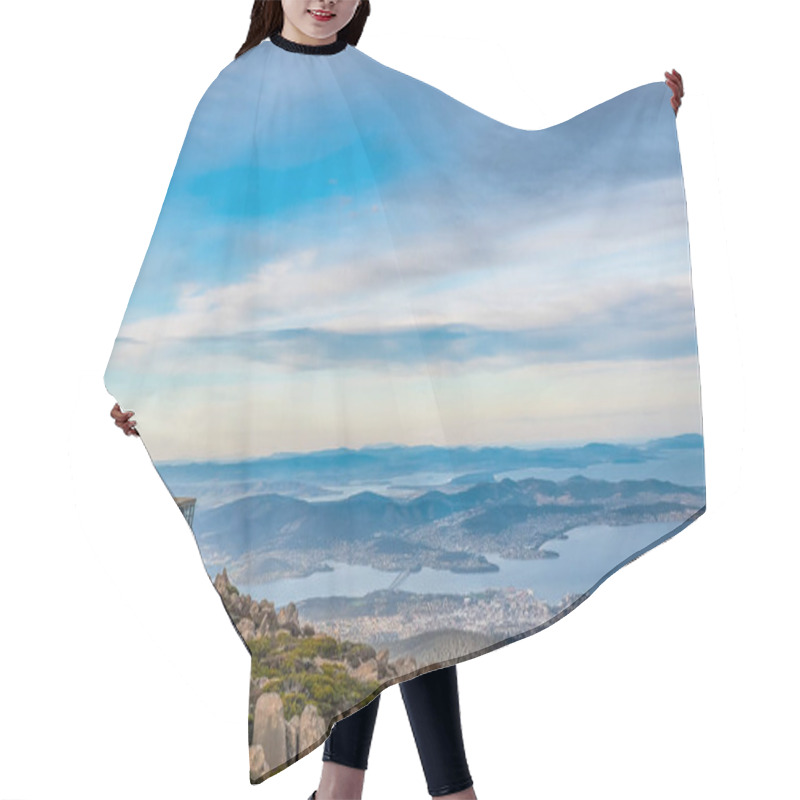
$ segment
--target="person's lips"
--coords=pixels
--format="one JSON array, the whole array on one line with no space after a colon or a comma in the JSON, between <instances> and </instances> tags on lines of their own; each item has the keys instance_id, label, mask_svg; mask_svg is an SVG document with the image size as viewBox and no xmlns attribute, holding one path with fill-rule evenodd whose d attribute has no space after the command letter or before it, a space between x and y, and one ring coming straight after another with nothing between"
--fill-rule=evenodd
<instances>
[{"instance_id":1,"label":"person's lips","mask_svg":"<svg viewBox=\"0 0 800 800\"><path fill-rule=\"evenodd\" d=\"M311 9L307 11L316 19L323 21L327 21L336 15L334 13L318 10L311 10Z\"/></svg>"}]
</instances>

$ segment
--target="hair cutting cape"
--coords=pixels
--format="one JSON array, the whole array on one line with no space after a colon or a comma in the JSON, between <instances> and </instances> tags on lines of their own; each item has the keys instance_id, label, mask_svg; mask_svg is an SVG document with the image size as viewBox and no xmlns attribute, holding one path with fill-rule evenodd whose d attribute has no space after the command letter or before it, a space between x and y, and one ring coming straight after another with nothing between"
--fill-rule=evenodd
<instances>
[{"instance_id":1,"label":"hair cutting cape","mask_svg":"<svg viewBox=\"0 0 800 800\"><path fill-rule=\"evenodd\" d=\"M639 86L551 128L525 131L502 123L344 43L305 46L274 35L223 68L197 104L104 376L106 389L137 418L141 441L195 537L204 566L251 659L248 728L251 784L263 781L322 745L336 722L366 705L387 687L428 671L471 659L539 632L577 607L611 574L688 526L706 509L700 383L684 189L670 88L662 81Z\"/></svg>"}]
</instances>

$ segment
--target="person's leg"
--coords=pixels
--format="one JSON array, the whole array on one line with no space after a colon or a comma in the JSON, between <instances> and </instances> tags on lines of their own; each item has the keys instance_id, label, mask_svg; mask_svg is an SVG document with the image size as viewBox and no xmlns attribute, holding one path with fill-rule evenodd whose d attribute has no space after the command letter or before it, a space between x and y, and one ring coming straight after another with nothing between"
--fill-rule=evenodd
<instances>
[{"instance_id":1,"label":"person's leg","mask_svg":"<svg viewBox=\"0 0 800 800\"><path fill-rule=\"evenodd\" d=\"M474 797L473 782L467 763L461 726L456 665L424 673L400 684L402 694L422 765L430 795L436 797L454 795L465 798Z\"/></svg>"},{"instance_id":2,"label":"person's leg","mask_svg":"<svg viewBox=\"0 0 800 800\"><path fill-rule=\"evenodd\" d=\"M323 767L320 783L314 800L360 800L380 699L379 695L366 706L334 724L332 731L325 743L322 757Z\"/></svg>"}]
</instances>

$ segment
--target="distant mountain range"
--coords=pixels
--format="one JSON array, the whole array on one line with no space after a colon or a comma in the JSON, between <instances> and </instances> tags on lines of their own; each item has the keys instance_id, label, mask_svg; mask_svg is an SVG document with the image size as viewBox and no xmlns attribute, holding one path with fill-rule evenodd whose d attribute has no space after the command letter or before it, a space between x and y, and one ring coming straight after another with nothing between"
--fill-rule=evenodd
<instances>
[{"instance_id":1,"label":"distant mountain range","mask_svg":"<svg viewBox=\"0 0 800 800\"><path fill-rule=\"evenodd\" d=\"M206 559L226 564L233 575L244 575L249 583L259 583L286 577L299 577L330 567L327 560L365 565L388 571L419 571L422 567L459 572L484 572L498 569L482 554L496 551L506 558L527 559L557 556L542 546L575 527L594 524L623 525L645 522L674 521L677 525L705 505L705 490L652 479L611 482L575 476L559 482L531 478L481 483L453 493L432 490L410 500L391 499L372 492L362 492L342 500L312 502L270 494L243 498L208 511L196 519L195 532Z\"/></svg>"},{"instance_id":2,"label":"distant mountain range","mask_svg":"<svg viewBox=\"0 0 800 800\"><path fill-rule=\"evenodd\" d=\"M334 482L339 485L368 477L376 482L420 473L449 472L464 474L474 473L482 476L534 467L585 469L590 466L605 463L641 463L660 458L662 453L678 449L703 449L703 437L698 434L684 434L677 436L650 440L640 445L589 443L581 446L528 449L510 446L458 447L383 445L358 449L340 448L303 453L281 453L262 458L236 462L211 461L182 463L156 462L155 466L169 487L174 483L220 481L274 481L286 484L298 483Z\"/></svg>"},{"instance_id":3,"label":"distant mountain range","mask_svg":"<svg viewBox=\"0 0 800 800\"><path fill-rule=\"evenodd\" d=\"M578 447L552 448L399 446L386 444L354 450L344 448L301 454L280 454L241 463L207 462L156 466L172 493L197 497L192 527L208 570L227 568L233 581L250 585L331 570L331 560L400 573L417 572L424 567L455 572L487 572L499 569L484 554L493 552L510 559L556 558L543 545L573 528L591 524L625 525L644 522L684 521L705 504L705 488L647 478L649 464L673 457L676 450L693 451L702 459L703 436L688 434L634 445L591 443ZM585 469L589 466L608 463L641 465L642 480L609 481L577 475L558 481L532 477L513 479L500 476L534 467Z\"/></svg>"}]
</instances>

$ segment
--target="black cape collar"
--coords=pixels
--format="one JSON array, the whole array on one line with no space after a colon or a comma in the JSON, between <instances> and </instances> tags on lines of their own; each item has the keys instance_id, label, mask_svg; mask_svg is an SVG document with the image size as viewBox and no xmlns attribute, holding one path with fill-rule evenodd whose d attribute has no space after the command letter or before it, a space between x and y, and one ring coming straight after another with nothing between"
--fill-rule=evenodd
<instances>
[{"instance_id":1,"label":"black cape collar","mask_svg":"<svg viewBox=\"0 0 800 800\"><path fill-rule=\"evenodd\" d=\"M319 45L314 45L302 44L286 38L279 33L281 32L275 32L270 37L272 43L285 50L292 52L317 55L327 55L337 53L345 49L347 42L345 38L339 38L335 41L331 43Z\"/></svg>"}]
</instances>

